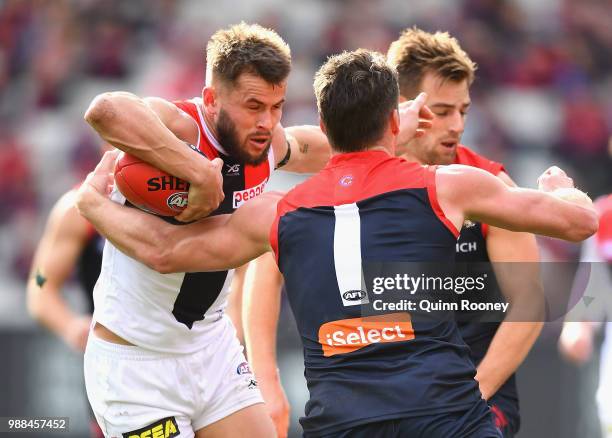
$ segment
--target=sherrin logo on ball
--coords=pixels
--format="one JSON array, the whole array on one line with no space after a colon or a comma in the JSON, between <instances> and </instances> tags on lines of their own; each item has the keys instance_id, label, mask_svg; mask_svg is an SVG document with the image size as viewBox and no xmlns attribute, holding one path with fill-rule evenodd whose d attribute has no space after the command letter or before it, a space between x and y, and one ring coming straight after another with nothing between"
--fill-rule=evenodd
<instances>
[{"instance_id":1,"label":"sherrin logo on ball","mask_svg":"<svg viewBox=\"0 0 612 438\"><path fill-rule=\"evenodd\" d=\"M188 203L188 192L178 192L173 194L167 198L167 203L168 207L172 209L177 211L181 211L187 207Z\"/></svg>"}]
</instances>

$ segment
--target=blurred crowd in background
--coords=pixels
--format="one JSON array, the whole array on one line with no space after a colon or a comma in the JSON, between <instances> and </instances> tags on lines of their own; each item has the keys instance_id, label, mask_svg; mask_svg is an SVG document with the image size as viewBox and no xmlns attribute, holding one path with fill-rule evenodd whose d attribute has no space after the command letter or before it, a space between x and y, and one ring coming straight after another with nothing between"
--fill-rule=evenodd
<instances>
[{"instance_id":1,"label":"blurred crowd in background","mask_svg":"<svg viewBox=\"0 0 612 438\"><path fill-rule=\"evenodd\" d=\"M567 170L578 186L594 197L612 191L612 0L413 0L259 0L255 1L145 0L0 0L0 325L7 327L33 325L24 307L25 283L33 253L51 206L61 194L78 183L98 162L100 142L81 118L89 102L100 92L115 90L180 99L199 95L204 82L205 42L216 29L243 20L274 28L291 45L293 66L282 124L318 124L312 85L313 74L328 55L361 47L385 51L401 30L414 24L428 31L449 30L479 66L472 90L473 104L463 142L491 158L505 163L512 177L522 186L534 187L537 175L553 163ZM577 259L577 247L550 240L544 243L546 257L558 260Z\"/></svg>"}]
</instances>

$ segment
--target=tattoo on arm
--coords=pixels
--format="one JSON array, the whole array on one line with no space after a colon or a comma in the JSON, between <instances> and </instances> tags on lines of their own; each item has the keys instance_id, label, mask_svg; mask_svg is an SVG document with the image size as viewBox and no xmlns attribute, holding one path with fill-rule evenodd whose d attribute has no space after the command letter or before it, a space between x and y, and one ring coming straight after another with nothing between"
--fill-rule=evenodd
<instances>
[{"instance_id":1,"label":"tattoo on arm","mask_svg":"<svg viewBox=\"0 0 612 438\"><path fill-rule=\"evenodd\" d=\"M291 156L291 147L289 142L287 139L287 151L285 157L276 165L275 169L278 169L282 167L288 163Z\"/></svg>"},{"instance_id":2,"label":"tattoo on arm","mask_svg":"<svg viewBox=\"0 0 612 438\"><path fill-rule=\"evenodd\" d=\"M35 277L36 285L41 289L47 280L47 278L39 271L41 270L37 270Z\"/></svg>"},{"instance_id":3,"label":"tattoo on arm","mask_svg":"<svg viewBox=\"0 0 612 438\"><path fill-rule=\"evenodd\" d=\"M300 145L299 149L302 154L306 154L309 148L309 144L305 143L301 145Z\"/></svg>"}]
</instances>

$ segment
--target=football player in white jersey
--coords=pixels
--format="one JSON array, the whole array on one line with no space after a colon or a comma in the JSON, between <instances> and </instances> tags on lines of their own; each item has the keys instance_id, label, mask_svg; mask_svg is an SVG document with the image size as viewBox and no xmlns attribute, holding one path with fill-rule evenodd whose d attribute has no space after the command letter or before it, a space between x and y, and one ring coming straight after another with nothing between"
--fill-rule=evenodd
<instances>
[{"instance_id":1,"label":"football player in white jersey","mask_svg":"<svg viewBox=\"0 0 612 438\"><path fill-rule=\"evenodd\" d=\"M153 437L162 429L166 437L273 436L274 429L261 404L262 400L231 323L224 313L232 272L159 274L108 244L105 248L101 274L94 293L93 336L89 337L85 358L86 384L91 405L106 436L138 436L149 431ZM104 93L93 100L85 115L86 120L104 140L190 183L189 207L176 219L189 222L210 214L230 213L241 204L235 201L247 190L265 185L271 170L283 166L287 170L309 172L321 168L329 158L329 145L318 127L281 128L280 123L290 65L290 48L274 31L242 23L214 33L208 43L206 82L201 98L172 103L158 98L142 99L125 92ZM185 146L185 142L197 147L207 158ZM114 192L114 201L126 202L119 192Z\"/></svg>"}]
</instances>

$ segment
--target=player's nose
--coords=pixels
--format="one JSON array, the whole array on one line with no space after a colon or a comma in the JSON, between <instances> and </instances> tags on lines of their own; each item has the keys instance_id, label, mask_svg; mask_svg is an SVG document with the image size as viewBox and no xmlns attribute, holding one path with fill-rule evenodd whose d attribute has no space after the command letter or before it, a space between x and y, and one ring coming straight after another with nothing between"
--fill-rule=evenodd
<instances>
[{"instance_id":1,"label":"player's nose","mask_svg":"<svg viewBox=\"0 0 612 438\"><path fill-rule=\"evenodd\" d=\"M257 128L258 130L262 130L271 131L273 127L273 118L272 114L268 111L262 111L259 116L258 120L257 121Z\"/></svg>"},{"instance_id":2,"label":"player's nose","mask_svg":"<svg viewBox=\"0 0 612 438\"><path fill-rule=\"evenodd\" d=\"M465 122L464 118L460 112L457 111L453 113L449 122L449 130L455 134L461 135L465 128Z\"/></svg>"}]
</instances>

